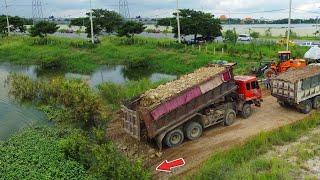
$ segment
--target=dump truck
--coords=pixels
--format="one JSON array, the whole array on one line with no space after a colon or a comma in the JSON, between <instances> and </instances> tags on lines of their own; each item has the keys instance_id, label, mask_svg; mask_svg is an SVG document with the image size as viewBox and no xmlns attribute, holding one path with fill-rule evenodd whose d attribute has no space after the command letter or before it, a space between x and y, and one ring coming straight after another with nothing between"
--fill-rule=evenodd
<instances>
[{"instance_id":1,"label":"dump truck","mask_svg":"<svg viewBox=\"0 0 320 180\"><path fill-rule=\"evenodd\" d=\"M247 119L252 113L252 106L261 107L262 95L256 76L234 76L233 72L233 68L236 64L228 64L222 65L211 65L207 67L201 68L193 73L183 76L176 80L160 86L145 93L129 101L123 103L122 108L123 129L130 135L139 140L146 139L155 141L161 151L164 144L168 147L175 147L183 143L184 139L195 140L201 136L205 128L222 123L228 127L233 124L238 114Z\"/></svg>"},{"instance_id":2,"label":"dump truck","mask_svg":"<svg viewBox=\"0 0 320 180\"><path fill-rule=\"evenodd\" d=\"M282 74L277 77L272 78L271 83L271 91L272 95L278 99L279 104L283 107L290 107L294 106L301 112L307 114L311 112L313 108L318 110L320 107L320 66L314 65L310 65L301 69L291 70Z\"/></svg>"}]
</instances>

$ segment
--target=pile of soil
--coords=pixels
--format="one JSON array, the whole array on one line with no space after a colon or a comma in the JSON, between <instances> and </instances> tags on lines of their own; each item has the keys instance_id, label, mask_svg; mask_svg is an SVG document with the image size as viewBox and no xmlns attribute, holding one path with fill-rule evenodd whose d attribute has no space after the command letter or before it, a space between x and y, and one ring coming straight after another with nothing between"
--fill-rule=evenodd
<instances>
[{"instance_id":1,"label":"pile of soil","mask_svg":"<svg viewBox=\"0 0 320 180\"><path fill-rule=\"evenodd\" d=\"M281 80L289 82L294 83L300 80L315 76L320 74L320 66L307 66L307 67L299 69L290 70L286 72L281 74L273 79L276 80Z\"/></svg>"},{"instance_id":2,"label":"pile of soil","mask_svg":"<svg viewBox=\"0 0 320 180\"><path fill-rule=\"evenodd\" d=\"M161 85L155 89L152 89L143 94L141 100L140 105L144 107L153 107L165 102L173 96L183 92L184 91L195 86L224 71L226 67L216 66L209 66L211 67L207 67L201 68L192 73L183 76L177 80Z\"/></svg>"}]
</instances>

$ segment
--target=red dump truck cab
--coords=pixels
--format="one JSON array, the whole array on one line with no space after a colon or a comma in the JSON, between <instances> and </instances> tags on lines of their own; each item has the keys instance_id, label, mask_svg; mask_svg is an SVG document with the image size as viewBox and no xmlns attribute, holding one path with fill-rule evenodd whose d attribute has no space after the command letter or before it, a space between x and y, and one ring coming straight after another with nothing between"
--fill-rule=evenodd
<instances>
[{"instance_id":1,"label":"red dump truck cab","mask_svg":"<svg viewBox=\"0 0 320 180\"><path fill-rule=\"evenodd\" d=\"M243 98L244 101L253 101L256 105L260 106L260 102L262 98L262 92L257 79L255 76L235 76L234 78L238 87L237 93L238 93L241 98Z\"/></svg>"}]
</instances>

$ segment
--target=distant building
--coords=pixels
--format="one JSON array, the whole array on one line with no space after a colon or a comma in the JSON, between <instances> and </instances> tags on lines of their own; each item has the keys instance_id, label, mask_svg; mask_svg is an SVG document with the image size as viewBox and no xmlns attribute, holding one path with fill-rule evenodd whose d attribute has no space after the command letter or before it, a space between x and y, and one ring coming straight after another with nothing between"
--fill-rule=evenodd
<instances>
[{"instance_id":1,"label":"distant building","mask_svg":"<svg viewBox=\"0 0 320 180\"><path fill-rule=\"evenodd\" d=\"M222 21L224 21L228 20L228 17L225 15L221 15L219 19Z\"/></svg>"}]
</instances>

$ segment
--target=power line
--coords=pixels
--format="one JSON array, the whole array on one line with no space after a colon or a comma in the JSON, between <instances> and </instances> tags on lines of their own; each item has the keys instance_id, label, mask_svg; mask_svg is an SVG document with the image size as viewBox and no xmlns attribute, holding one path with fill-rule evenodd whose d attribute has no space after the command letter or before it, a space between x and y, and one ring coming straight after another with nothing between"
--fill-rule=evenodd
<instances>
[{"instance_id":1,"label":"power line","mask_svg":"<svg viewBox=\"0 0 320 180\"><path fill-rule=\"evenodd\" d=\"M34 25L36 21L39 21L43 19L43 10L42 8L43 4L42 0L32 0L32 11L33 23Z\"/></svg>"},{"instance_id":2,"label":"power line","mask_svg":"<svg viewBox=\"0 0 320 180\"><path fill-rule=\"evenodd\" d=\"M126 19L130 19L130 14L128 2L127 0L119 0L119 14L121 15Z\"/></svg>"}]
</instances>

